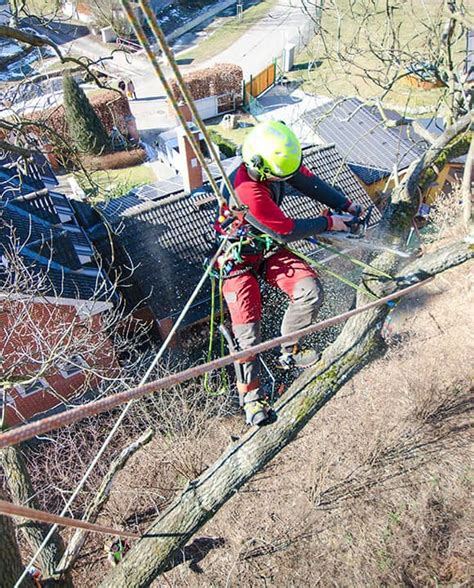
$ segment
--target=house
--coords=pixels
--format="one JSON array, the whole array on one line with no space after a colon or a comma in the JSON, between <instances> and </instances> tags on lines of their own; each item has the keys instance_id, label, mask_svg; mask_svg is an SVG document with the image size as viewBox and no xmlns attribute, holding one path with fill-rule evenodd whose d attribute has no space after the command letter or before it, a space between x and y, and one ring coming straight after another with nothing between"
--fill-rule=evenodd
<instances>
[{"instance_id":1,"label":"house","mask_svg":"<svg viewBox=\"0 0 474 588\"><path fill-rule=\"evenodd\" d=\"M139 316L155 322L162 338L166 337L203 273L204 261L212 255L214 244L213 223L216 211L216 199L206 188L186 194L183 188L183 179L178 176L172 180L141 187L124 196L100 205L100 213L109 226L107 232L98 215L94 226L93 219L89 219L89 233L105 260L114 257L116 268L133 268L127 286L122 292L128 301L130 309L136 308ZM369 196L333 146L304 148L304 161L307 166L325 180L336 185L350 198L367 206L370 202ZM287 195L283 207L287 214L297 217L312 217L321 213L322 206L288 186ZM207 318L210 312L210 285L208 281L193 303L182 324L187 326ZM234 158L223 161L224 166L235 167L240 160ZM213 167L214 173L218 177L217 169ZM109 237L111 231L113 235L112 243Z\"/></svg>"},{"instance_id":2,"label":"house","mask_svg":"<svg viewBox=\"0 0 474 588\"><path fill-rule=\"evenodd\" d=\"M425 197L425 201L429 204L433 202L440 191L447 194L457 185L461 184L467 157L466 153L455 157L446 162L439 170L436 178L431 188ZM445 128L444 120L440 117L431 117L427 118L418 118L412 122L414 136L424 137L432 143L444 132Z\"/></svg>"},{"instance_id":3,"label":"house","mask_svg":"<svg viewBox=\"0 0 474 588\"><path fill-rule=\"evenodd\" d=\"M319 140L326 144L334 144L343 160L356 175L373 200L376 201L381 192L393 186L394 182L391 177L395 170L400 179L411 163L424 152L426 145L423 139L409 140L404 127L387 128L383 119L376 109L365 106L359 98L336 99L308 112L301 117Z\"/></svg>"},{"instance_id":4,"label":"house","mask_svg":"<svg viewBox=\"0 0 474 588\"><path fill-rule=\"evenodd\" d=\"M66 197L55 189L56 180L53 175L42 177L40 172L41 166L29 161L27 174L21 162L4 161L0 169L0 355L2 359L1 385L3 392L0 404L3 410L2 426L11 426L31 419L53 409L59 409L72 402L78 394L95 389L99 384L98 372L110 374L118 368L113 348L104 331L104 315L112 308L113 288L96 261L91 241L77 222L74 210Z\"/></svg>"}]
</instances>

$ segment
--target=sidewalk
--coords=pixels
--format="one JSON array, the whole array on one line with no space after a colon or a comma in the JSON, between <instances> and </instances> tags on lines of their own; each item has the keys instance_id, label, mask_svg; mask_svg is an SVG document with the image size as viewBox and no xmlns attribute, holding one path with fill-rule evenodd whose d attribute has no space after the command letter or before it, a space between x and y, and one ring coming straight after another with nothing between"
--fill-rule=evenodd
<instances>
[{"instance_id":1,"label":"sidewalk","mask_svg":"<svg viewBox=\"0 0 474 588\"><path fill-rule=\"evenodd\" d=\"M289 43L299 45L311 24L308 14L303 10L304 0L280 0L279 4L273 8L269 14L252 27L234 43L231 47L205 62L199 67L207 67L219 63L233 63L241 66L246 78L259 72L274 60L281 57L284 47ZM183 58L187 54L183 53Z\"/></svg>"}]
</instances>

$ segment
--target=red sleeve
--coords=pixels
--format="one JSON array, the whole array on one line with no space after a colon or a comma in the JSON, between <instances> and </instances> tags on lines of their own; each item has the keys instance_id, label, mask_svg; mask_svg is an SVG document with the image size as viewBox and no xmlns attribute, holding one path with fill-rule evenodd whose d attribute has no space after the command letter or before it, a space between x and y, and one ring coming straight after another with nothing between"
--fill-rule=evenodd
<instances>
[{"instance_id":1,"label":"red sleeve","mask_svg":"<svg viewBox=\"0 0 474 588\"><path fill-rule=\"evenodd\" d=\"M260 224L266 227L271 231L283 235L288 234L292 232L295 224L294 220L286 216L278 205L272 200L269 189L264 185L258 182L249 180L241 183L236 189L237 194L243 204L247 206L249 214L255 218Z\"/></svg>"}]
</instances>

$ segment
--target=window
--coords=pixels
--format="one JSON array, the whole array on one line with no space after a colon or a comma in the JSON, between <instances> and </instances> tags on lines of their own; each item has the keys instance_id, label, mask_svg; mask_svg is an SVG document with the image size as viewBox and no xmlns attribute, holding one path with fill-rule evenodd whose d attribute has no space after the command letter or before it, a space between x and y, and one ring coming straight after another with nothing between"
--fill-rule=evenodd
<instances>
[{"instance_id":1,"label":"window","mask_svg":"<svg viewBox=\"0 0 474 588\"><path fill-rule=\"evenodd\" d=\"M92 258L93 251L90 247L74 244L74 247L77 255L81 264L85 264L91 262Z\"/></svg>"},{"instance_id":2,"label":"window","mask_svg":"<svg viewBox=\"0 0 474 588\"><path fill-rule=\"evenodd\" d=\"M15 388L20 396L23 398L27 397L42 391L48 387L48 383L43 379L41 378L30 384L23 385L19 385L15 386Z\"/></svg>"},{"instance_id":3,"label":"window","mask_svg":"<svg viewBox=\"0 0 474 588\"><path fill-rule=\"evenodd\" d=\"M5 390L0 388L0 408L2 408L6 403L7 407L9 405L13 405L16 403L15 402L12 396L8 393L5 394Z\"/></svg>"},{"instance_id":4,"label":"window","mask_svg":"<svg viewBox=\"0 0 474 588\"><path fill-rule=\"evenodd\" d=\"M74 355L68 360L63 363L60 367L60 373L63 378L69 378L83 371L83 369L88 367L88 365L84 359L79 355Z\"/></svg>"}]
</instances>

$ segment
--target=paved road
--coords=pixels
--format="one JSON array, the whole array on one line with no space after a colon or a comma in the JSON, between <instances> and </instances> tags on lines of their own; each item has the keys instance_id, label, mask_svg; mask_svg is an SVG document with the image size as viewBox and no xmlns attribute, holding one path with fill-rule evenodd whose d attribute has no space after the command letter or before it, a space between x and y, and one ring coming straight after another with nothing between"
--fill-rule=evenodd
<instances>
[{"instance_id":1,"label":"paved road","mask_svg":"<svg viewBox=\"0 0 474 588\"><path fill-rule=\"evenodd\" d=\"M205 66L221 63L234 63L240 65L243 69L245 78L255 74L271 63L276 58L280 58L286 44L291 43L298 45L307 39L311 26L311 20L303 9L303 0L280 0L278 4L271 10L269 14L252 27L229 48L206 62Z\"/></svg>"}]
</instances>

